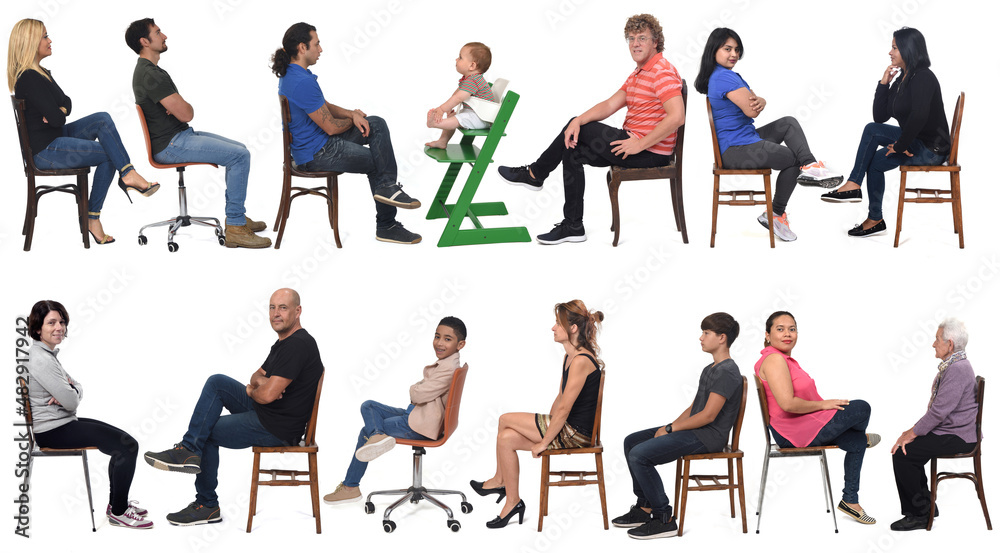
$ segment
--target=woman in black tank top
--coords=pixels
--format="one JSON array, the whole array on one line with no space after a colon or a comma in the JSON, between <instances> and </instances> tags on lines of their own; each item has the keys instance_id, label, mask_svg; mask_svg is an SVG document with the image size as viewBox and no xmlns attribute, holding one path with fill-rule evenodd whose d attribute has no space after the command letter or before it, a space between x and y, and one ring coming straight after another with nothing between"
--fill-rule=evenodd
<instances>
[{"instance_id":1,"label":"woman in black tank top","mask_svg":"<svg viewBox=\"0 0 1000 553\"><path fill-rule=\"evenodd\" d=\"M600 324L604 317L600 311L589 311L581 300L555 305L556 324L552 328L554 341L563 345L566 352L559 391L548 414L508 413L499 418L497 445L497 467L494 475L484 482L470 481L472 488L480 495L498 494L498 501L507 498L499 516L486 524L490 528L502 528L517 514L519 524L523 522L525 506L519 495L518 483L519 469L517 451L531 451L533 457L539 457L543 450L590 446L597 407L603 363L598 357L599 351L595 338Z\"/></svg>"}]
</instances>

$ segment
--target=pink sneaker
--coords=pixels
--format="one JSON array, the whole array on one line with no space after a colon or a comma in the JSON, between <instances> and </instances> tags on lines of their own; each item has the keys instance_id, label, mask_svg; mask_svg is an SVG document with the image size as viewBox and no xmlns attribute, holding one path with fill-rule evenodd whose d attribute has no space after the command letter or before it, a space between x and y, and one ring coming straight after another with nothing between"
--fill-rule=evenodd
<instances>
[{"instance_id":1,"label":"pink sneaker","mask_svg":"<svg viewBox=\"0 0 1000 553\"><path fill-rule=\"evenodd\" d=\"M124 527L138 529L151 529L154 525L153 521L145 519L137 514L135 507L131 506L121 515L108 514L109 523L114 526Z\"/></svg>"},{"instance_id":2,"label":"pink sneaker","mask_svg":"<svg viewBox=\"0 0 1000 553\"><path fill-rule=\"evenodd\" d=\"M140 506L139 505L137 500L130 500L128 506L134 508L137 515L144 518L148 515L148 511ZM106 515L111 516L111 506L109 503L106 509Z\"/></svg>"},{"instance_id":3,"label":"pink sneaker","mask_svg":"<svg viewBox=\"0 0 1000 553\"><path fill-rule=\"evenodd\" d=\"M825 188L834 188L840 185L843 180L843 175L827 168L821 160L814 163L800 167L801 172L797 179L797 183L804 186L817 186Z\"/></svg>"}]
</instances>

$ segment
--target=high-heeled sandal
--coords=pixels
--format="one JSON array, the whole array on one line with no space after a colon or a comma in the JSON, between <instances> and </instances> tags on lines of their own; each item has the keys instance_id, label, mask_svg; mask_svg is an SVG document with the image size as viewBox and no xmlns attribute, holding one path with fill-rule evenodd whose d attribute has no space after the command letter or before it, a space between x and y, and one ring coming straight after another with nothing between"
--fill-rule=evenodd
<instances>
[{"instance_id":1,"label":"high-heeled sandal","mask_svg":"<svg viewBox=\"0 0 1000 553\"><path fill-rule=\"evenodd\" d=\"M477 494L484 497L493 494L499 494L496 503L500 503L506 496L506 491L504 486L487 489L483 487L485 482L470 481L470 485Z\"/></svg>"},{"instance_id":2,"label":"high-heeled sandal","mask_svg":"<svg viewBox=\"0 0 1000 553\"><path fill-rule=\"evenodd\" d=\"M96 236L92 231L88 230L88 231L93 238L93 240L96 244L101 245L110 244L115 242L117 240L111 236L106 233L104 234L103 238L99 239Z\"/></svg>"},{"instance_id":3,"label":"high-heeled sandal","mask_svg":"<svg viewBox=\"0 0 1000 553\"><path fill-rule=\"evenodd\" d=\"M126 184L121 177L118 179L118 185L126 195L131 204L132 202L129 192L131 190L135 190L143 196L148 197L156 193L160 187L160 183L152 183L145 190L135 186Z\"/></svg>"},{"instance_id":4,"label":"high-heeled sandal","mask_svg":"<svg viewBox=\"0 0 1000 553\"><path fill-rule=\"evenodd\" d=\"M522 499L520 500L510 512L504 517L497 516L495 519L486 523L486 526L491 529L502 528L506 526L516 513L518 516L518 524L523 524L524 515L526 507Z\"/></svg>"}]
</instances>

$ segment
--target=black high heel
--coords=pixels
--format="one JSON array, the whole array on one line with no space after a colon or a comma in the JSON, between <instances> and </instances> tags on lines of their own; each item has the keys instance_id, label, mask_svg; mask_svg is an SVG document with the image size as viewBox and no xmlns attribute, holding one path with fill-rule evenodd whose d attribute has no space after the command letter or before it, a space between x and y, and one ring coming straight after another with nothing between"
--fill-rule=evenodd
<instances>
[{"instance_id":1,"label":"black high heel","mask_svg":"<svg viewBox=\"0 0 1000 553\"><path fill-rule=\"evenodd\" d=\"M118 185L126 195L131 204L132 202L129 194L129 190L135 190L143 196L148 197L154 194L160 187L160 183L152 183L147 189L141 189L135 186L129 185L124 182L122 178L119 178Z\"/></svg>"},{"instance_id":2,"label":"black high heel","mask_svg":"<svg viewBox=\"0 0 1000 553\"><path fill-rule=\"evenodd\" d=\"M502 518L498 516L494 519L486 523L487 527L492 529L505 527L516 513L518 516L518 524L523 524L524 515L526 507L522 499L520 500L514 508L509 512L507 516Z\"/></svg>"},{"instance_id":3,"label":"black high heel","mask_svg":"<svg viewBox=\"0 0 1000 553\"><path fill-rule=\"evenodd\" d=\"M486 489L483 487L485 482L472 481L470 481L470 485L477 494L484 497L493 494L499 494L496 503L499 503L506 498L506 492L505 487L501 486L501 487Z\"/></svg>"}]
</instances>

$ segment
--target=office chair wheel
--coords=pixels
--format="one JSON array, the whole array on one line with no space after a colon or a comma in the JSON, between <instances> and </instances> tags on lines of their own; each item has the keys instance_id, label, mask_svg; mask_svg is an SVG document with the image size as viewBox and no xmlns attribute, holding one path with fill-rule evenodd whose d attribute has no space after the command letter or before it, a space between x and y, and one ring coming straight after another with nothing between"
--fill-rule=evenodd
<instances>
[{"instance_id":1,"label":"office chair wheel","mask_svg":"<svg viewBox=\"0 0 1000 553\"><path fill-rule=\"evenodd\" d=\"M221 230L217 229L216 227L215 233L218 239L218 241L221 246L225 246L225 237Z\"/></svg>"},{"instance_id":2,"label":"office chair wheel","mask_svg":"<svg viewBox=\"0 0 1000 553\"><path fill-rule=\"evenodd\" d=\"M461 505L461 509L462 513L467 514L472 512L473 511L473 507L471 503L466 502L462 502Z\"/></svg>"},{"instance_id":3,"label":"office chair wheel","mask_svg":"<svg viewBox=\"0 0 1000 553\"><path fill-rule=\"evenodd\" d=\"M218 240L220 246L225 246L225 238L223 237L219 237Z\"/></svg>"},{"instance_id":4,"label":"office chair wheel","mask_svg":"<svg viewBox=\"0 0 1000 553\"><path fill-rule=\"evenodd\" d=\"M148 241L147 237L143 235L139 235L138 238L138 243L141 247L142 246L146 245Z\"/></svg>"},{"instance_id":5,"label":"office chair wheel","mask_svg":"<svg viewBox=\"0 0 1000 553\"><path fill-rule=\"evenodd\" d=\"M396 523L390 520L386 520L384 521L383 522L383 530L387 533L392 533L396 528Z\"/></svg>"},{"instance_id":6,"label":"office chair wheel","mask_svg":"<svg viewBox=\"0 0 1000 553\"><path fill-rule=\"evenodd\" d=\"M172 253L178 251L179 247L178 243L173 242L169 242L168 245L168 251Z\"/></svg>"},{"instance_id":7,"label":"office chair wheel","mask_svg":"<svg viewBox=\"0 0 1000 553\"><path fill-rule=\"evenodd\" d=\"M452 532L458 532L461 528L459 521L453 519L447 521L447 524L449 528Z\"/></svg>"},{"instance_id":8,"label":"office chair wheel","mask_svg":"<svg viewBox=\"0 0 1000 553\"><path fill-rule=\"evenodd\" d=\"M375 507L373 503L373 502L368 501L370 502L366 502L364 506L364 510L366 514L373 514L375 511Z\"/></svg>"}]
</instances>

